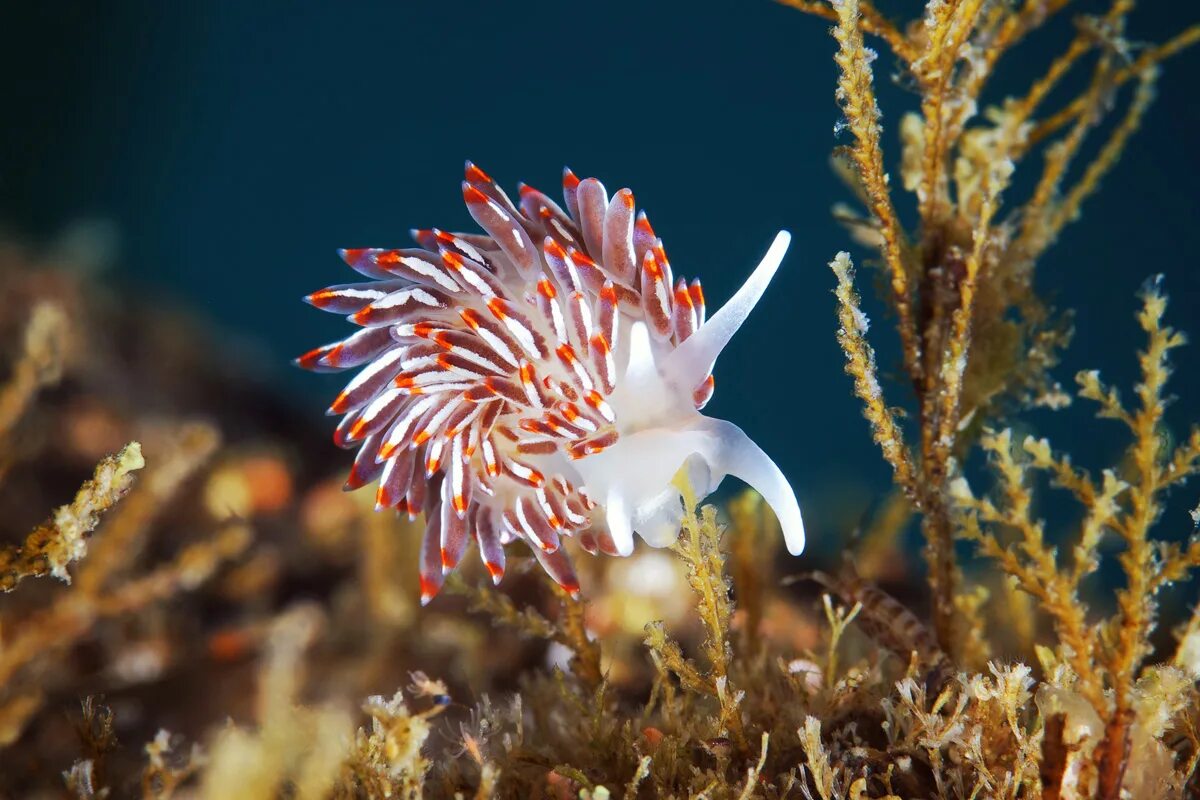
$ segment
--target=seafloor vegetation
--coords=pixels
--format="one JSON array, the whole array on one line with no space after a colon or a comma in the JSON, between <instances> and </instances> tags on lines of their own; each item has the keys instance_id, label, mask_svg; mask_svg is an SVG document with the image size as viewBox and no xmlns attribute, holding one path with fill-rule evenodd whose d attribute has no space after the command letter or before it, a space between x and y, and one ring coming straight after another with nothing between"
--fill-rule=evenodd
<instances>
[{"instance_id":1,"label":"seafloor vegetation","mask_svg":"<svg viewBox=\"0 0 1200 800\"><path fill-rule=\"evenodd\" d=\"M1200 38L1198 25L1159 45L1134 45L1125 28L1133 2L1118 0L1099 16L1084 15L1026 93L982 102L996 63L1051 17L1072 12L1069 0L929 0L922 18L896 25L865 0L786 0L786 4L832 21L845 130L835 161L860 204L837 208L895 315L904 379L890 386L879 379L849 252L832 258L837 334L855 393L897 485L836 567L790 580L775 571L773 519L752 493L686 518L677 546L624 559L579 559L584 601L563 594L532 562L515 565L500 591L472 571L447 581L451 596L419 610L413 558L418 528L371 510L369 497L342 493L323 438L267 387L248 382L209 334L167 312L148 312L97 281L86 235L46 252L0 247L1 337L12 357L0 395L0 502L7 535L0 568L0 797L454 797L1152 798L1200 796L1200 611L1162 612L1160 596L1200 565L1196 521L1164 513L1165 495L1200 469L1200 428L1167 429L1168 353L1185 342L1153 277L1131 308L1145 335L1136 384L1122 391L1086 370L1066 389L1053 374L1072 327L1035 289L1037 260L1081 211L1148 112L1160 62ZM1127 449L1108 469L1085 470L1045 439L1012 432L1028 408L1065 408L1077 399L1096 408L1095 436L1125 436ZM898 119L899 172L889 180L874 86L879 68L866 38L890 48L898 77L921 101ZM895 571L898 536L915 518L924 536L928 586ZM901 190L914 196L917 224L905 228L896 209ZM1083 91L1049 107L1082 74ZM1025 172L1031 190L1019 200L1013 180ZM1094 602L1115 584L1116 603Z\"/></svg>"}]
</instances>

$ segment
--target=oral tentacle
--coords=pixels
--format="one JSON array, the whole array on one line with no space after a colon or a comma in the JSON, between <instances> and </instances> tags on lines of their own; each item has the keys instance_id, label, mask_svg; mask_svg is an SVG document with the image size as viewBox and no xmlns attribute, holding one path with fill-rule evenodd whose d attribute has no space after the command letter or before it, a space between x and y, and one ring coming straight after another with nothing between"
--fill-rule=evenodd
<instances>
[{"instance_id":1,"label":"oral tentacle","mask_svg":"<svg viewBox=\"0 0 1200 800\"><path fill-rule=\"evenodd\" d=\"M634 546L632 522L625 498L619 489L609 490L606 503L606 520L609 532L620 556L628 556L632 554Z\"/></svg>"},{"instance_id":2,"label":"oral tentacle","mask_svg":"<svg viewBox=\"0 0 1200 800\"><path fill-rule=\"evenodd\" d=\"M714 473L714 484L719 483L721 475L731 475L743 481L760 494L774 512L779 521L789 552L797 556L804 550L806 539L804 525L798 501L784 474L769 456L734 423L714 418L702 417L702 422L696 427L708 435L705 450L700 453Z\"/></svg>"},{"instance_id":3,"label":"oral tentacle","mask_svg":"<svg viewBox=\"0 0 1200 800\"><path fill-rule=\"evenodd\" d=\"M643 511L637 515L635 526L639 535L652 547L660 548L669 546L675 542L679 535L683 517L683 503L679 490L672 486L667 488L653 504L651 508Z\"/></svg>"}]
</instances>

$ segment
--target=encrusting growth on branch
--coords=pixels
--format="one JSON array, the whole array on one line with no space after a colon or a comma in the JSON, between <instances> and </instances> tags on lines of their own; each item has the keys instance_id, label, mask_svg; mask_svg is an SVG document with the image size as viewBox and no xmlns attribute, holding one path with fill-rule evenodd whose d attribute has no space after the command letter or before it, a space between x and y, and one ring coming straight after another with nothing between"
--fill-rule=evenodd
<instances>
[{"instance_id":1,"label":"encrusting growth on branch","mask_svg":"<svg viewBox=\"0 0 1200 800\"><path fill-rule=\"evenodd\" d=\"M873 435L885 459L894 471L896 483L910 496L916 496L913 461L891 409L886 406L878 379L874 352L866 338L869 322L859 307L859 300L854 288L854 268L848 253L839 252L830 265L837 279L836 295L838 302L838 340L846 358L846 371L854 380L855 393L863 404L863 414L871 424Z\"/></svg>"},{"instance_id":2,"label":"encrusting growth on branch","mask_svg":"<svg viewBox=\"0 0 1200 800\"><path fill-rule=\"evenodd\" d=\"M731 627L733 605L730 596L730 585L724 571L724 555L719 547L723 530L717 522L715 508L706 505L697 515L685 515L680 538L673 547L685 564L688 583L698 598L698 612L706 630L703 650L711 671L704 682L706 689L716 697L720 706L720 726L728 729L738 747L748 747L739 707L741 693L730 684L732 648L726 636ZM677 478L687 508L695 508L698 501L688 480Z\"/></svg>"},{"instance_id":3,"label":"encrusting growth on branch","mask_svg":"<svg viewBox=\"0 0 1200 800\"><path fill-rule=\"evenodd\" d=\"M112 585L127 573L132 562L145 545L148 528L157 515L162 513L177 496L186 481L205 465L220 445L220 434L208 424L194 422L183 424L169 434L160 447L156 448L152 462L140 476L137 488L127 496L106 522L104 534L92 544L87 559L83 561L74 581L82 592L94 594L106 585Z\"/></svg>"},{"instance_id":4,"label":"encrusting growth on branch","mask_svg":"<svg viewBox=\"0 0 1200 800\"><path fill-rule=\"evenodd\" d=\"M904 235L891 200L880 141L879 111L873 91L871 64L875 56L865 48L858 22L858 4L852 0L832 3L838 17L838 25L832 30L840 48L835 58L841 71L836 93L855 141L850 152L861 188L869 202L870 210L877 223L882 242L881 253L888 267L893 302L901 322L900 328L905 360L910 374L914 374L920 355L919 345L912 335L913 329L911 301Z\"/></svg>"},{"instance_id":5,"label":"encrusting growth on branch","mask_svg":"<svg viewBox=\"0 0 1200 800\"><path fill-rule=\"evenodd\" d=\"M24 578L50 574L69 583L68 565L84 556L87 550L87 538L99 523L102 515L121 499L133 483L133 473L144 466L140 443L132 442L115 455L104 459L97 465L93 478L83 484L72 502L57 509L48 520L31 532L22 545L8 547L0 551L0 591L11 591Z\"/></svg>"},{"instance_id":6,"label":"encrusting growth on branch","mask_svg":"<svg viewBox=\"0 0 1200 800\"><path fill-rule=\"evenodd\" d=\"M885 18L871 3L860 0L858 7L860 18L860 26L864 32L879 37L884 40L898 57L907 62L913 61L916 52L904 35L896 26ZM781 4L837 22L842 11L833 4L828 4L823 0L780 0Z\"/></svg>"}]
</instances>

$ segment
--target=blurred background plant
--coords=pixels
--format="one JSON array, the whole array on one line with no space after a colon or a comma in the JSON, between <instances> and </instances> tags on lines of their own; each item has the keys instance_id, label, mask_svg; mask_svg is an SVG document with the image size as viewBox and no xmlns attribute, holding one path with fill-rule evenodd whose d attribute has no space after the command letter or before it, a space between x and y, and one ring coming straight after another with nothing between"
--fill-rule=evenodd
<instances>
[{"instance_id":1,"label":"blurred background plant","mask_svg":"<svg viewBox=\"0 0 1200 800\"><path fill-rule=\"evenodd\" d=\"M1127 35L1128 1L1074 14L1074 29L1027 91L984 99L1000 57L1073 11L1066 0L929 2L921 18L894 24L870 2L785 2L832 21L843 118L834 164L862 207L834 207L873 267L898 331L899 380L879 375L848 252L833 258L838 342L876 440L897 484L860 522L818 511L826 550L781 567L775 521L754 494L727 496L687 518L677 546L617 560L578 554L583 600L568 598L520 558L499 590L470 569L427 609L418 609L414 556L419 528L372 510L368 493L344 494L325 434L247 350L181 309L117 287L103 267L111 245L105 228L79 227L48 248L0 245L0 332L11 368L0 392L0 504L5 520L0 575L0 797L782 797L829 798L1178 797L1200 793L1200 625L1194 594L1168 591L1200 563L1200 546L1176 489L1198 467L1200 433L1168 424L1167 355L1184 341L1168 323L1164 286L1149 281L1136 319L1145 338L1130 401L1090 370L1079 373L1075 395L1099 406L1098 439L1124 426L1131 442L1107 468L1088 471L1029 429L1030 409L1066 409L1073 397L1052 375L1074 326L1034 285L1035 265L1085 204L1146 115L1162 61L1200 38L1197 25L1156 46ZM896 82L920 102L898 121L897 180L889 180L870 38L894 52ZM915 517L924 538L927 587L905 557L906 533Z\"/></svg>"}]
</instances>

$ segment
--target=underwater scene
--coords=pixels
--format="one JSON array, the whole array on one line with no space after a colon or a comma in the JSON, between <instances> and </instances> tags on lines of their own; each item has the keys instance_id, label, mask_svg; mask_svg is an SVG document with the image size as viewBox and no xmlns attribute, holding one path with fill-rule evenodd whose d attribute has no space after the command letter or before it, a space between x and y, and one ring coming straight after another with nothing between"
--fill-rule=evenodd
<instances>
[{"instance_id":1,"label":"underwater scene","mask_svg":"<svg viewBox=\"0 0 1200 800\"><path fill-rule=\"evenodd\" d=\"M1124 0L753 0L724 4L652 3L148 3L54 0L5 10L0 97L10 110L0 153L0 800L425 798L803 800L1153 800L1200 797L1200 354L1200 201L1199 10L1191 4Z\"/></svg>"}]
</instances>

